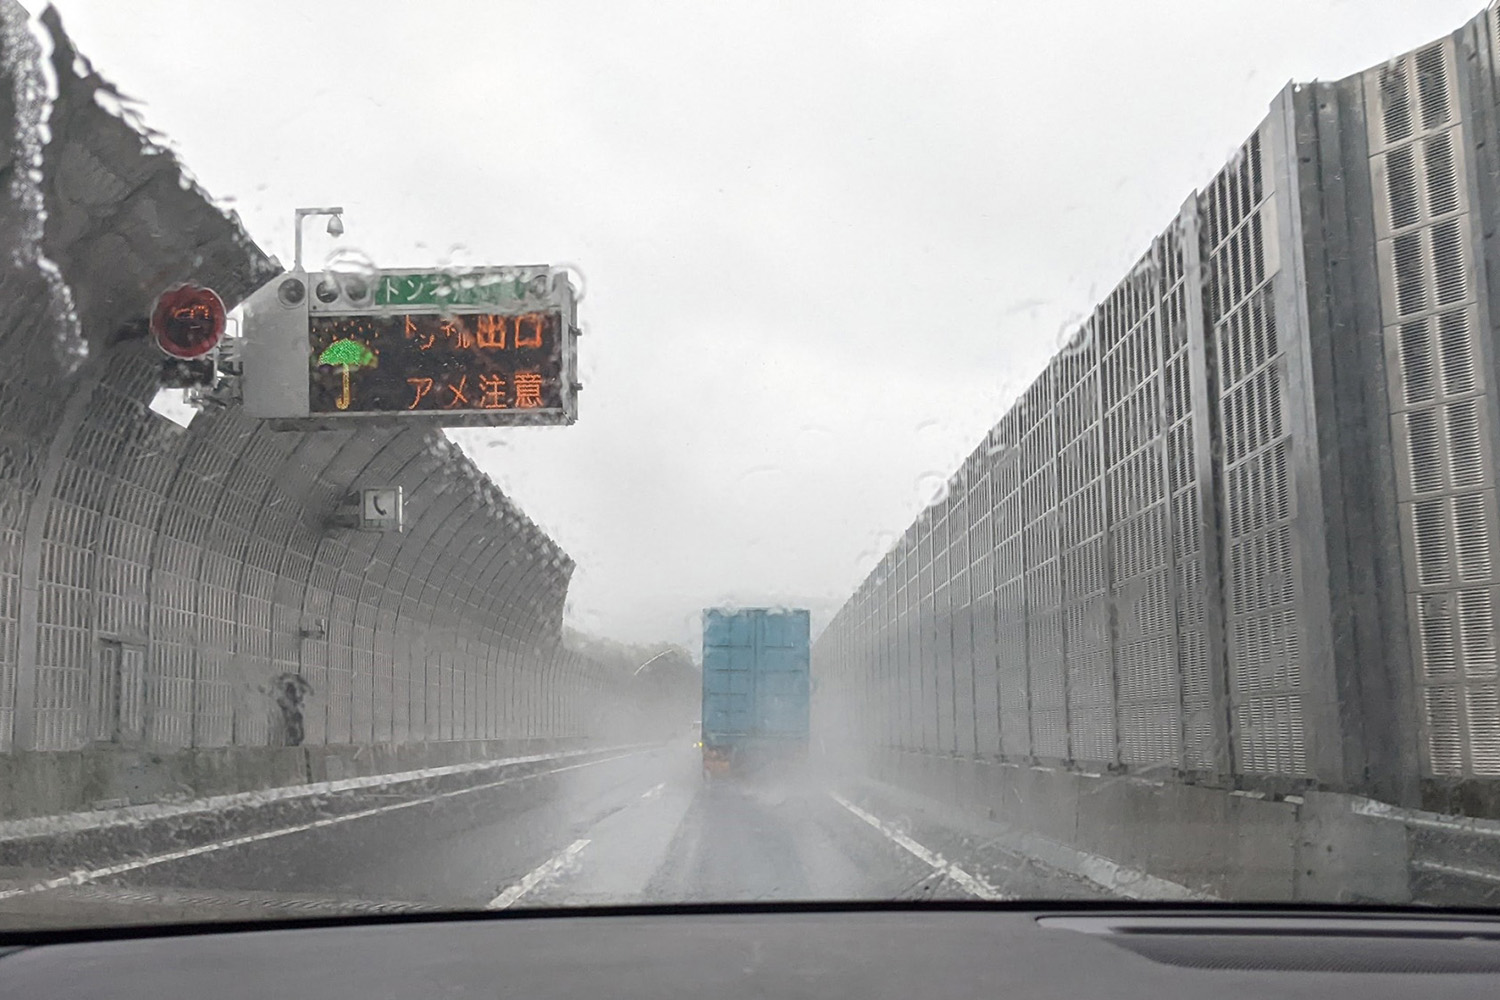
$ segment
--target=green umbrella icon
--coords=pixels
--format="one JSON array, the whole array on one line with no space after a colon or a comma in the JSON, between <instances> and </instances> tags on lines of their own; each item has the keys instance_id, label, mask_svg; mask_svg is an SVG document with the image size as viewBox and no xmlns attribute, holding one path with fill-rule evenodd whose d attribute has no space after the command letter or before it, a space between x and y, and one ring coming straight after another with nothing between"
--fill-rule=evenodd
<instances>
[{"instance_id":1,"label":"green umbrella icon","mask_svg":"<svg viewBox=\"0 0 1500 1000\"><path fill-rule=\"evenodd\" d=\"M364 343L348 338L333 341L319 356L319 364L338 365L342 367L342 394L335 402L336 407L341 410L347 409L351 404L350 368L367 366L375 363L375 355Z\"/></svg>"}]
</instances>

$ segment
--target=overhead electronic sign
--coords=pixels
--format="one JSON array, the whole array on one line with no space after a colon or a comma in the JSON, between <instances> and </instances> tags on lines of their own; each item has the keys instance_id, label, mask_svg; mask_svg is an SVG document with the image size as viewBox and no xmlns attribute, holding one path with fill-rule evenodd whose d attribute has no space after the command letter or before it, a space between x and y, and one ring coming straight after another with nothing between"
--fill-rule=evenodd
<instances>
[{"instance_id":1,"label":"overhead electronic sign","mask_svg":"<svg viewBox=\"0 0 1500 1000\"><path fill-rule=\"evenodd\" d=\"M562 409L562 339L566 332L560 311L537 312L512 315L500 313L407 313L364 315L313 315L309 327L310 358L309 411L316 414L493 412L502 410L537 411Z\"/></svg>"},{"instance_id":2,"label":"overhead electronic sign","mask_svg":"<svg viewBox=\"0 0 1500 1000\"><path fill-rule=\"evenodd\" d=\"M577 410L575 293L565 273L545 267L491 269L459 275L411 270L383 271L372 274L283 275L250 297L245 304L243 397L247 411L288 430L348 426L350 422L400 422L414 420L457 426L573 423Z\"/></svg>"}]
</instances>

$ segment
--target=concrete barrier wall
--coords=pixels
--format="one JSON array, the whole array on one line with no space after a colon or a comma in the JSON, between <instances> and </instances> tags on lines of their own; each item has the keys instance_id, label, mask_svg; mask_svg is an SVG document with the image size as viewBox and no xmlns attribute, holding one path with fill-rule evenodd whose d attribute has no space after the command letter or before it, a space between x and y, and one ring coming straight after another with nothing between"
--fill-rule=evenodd
<instances>
[{"instance_id":1,"label":"concrete barrier wall","mask_svg":"<svg viewBox=\"0 0 1500 1000\"><path fill-rule=\"evenodd\" d=\"M560 647L560 622L573 562L438 431L275 433L231 407L201 412L186 429L148 409L158 387L159 356L145 338L145 317L157 293L183 279L214 287L230 306L278 271L231 215L220 211L76 54L53 14L45 16L57 93L49 98L39 46L19 5L3 0L0 159L8 183L0 196L0 242L16 251L0 259L0 717L0 750L18 754L93 750L161 753L180 748L269 747L290 742L286 714L277 702L278 679L302 679L304 744L342 746L580 737L606 693L607 677ZM366 485L402 485L406 494L407 531L371 535L327 526L344 494Z\"/></svg>"},{"instance_id":2,"label":"concrete barrier wall","mask_svg":"<svg viewBox=\"0 0 1500 1000\"><path fill-rule=\"evenodd\" d=\"M1474 873L1486 851L1492 854L1496 833L1447 830L1450 855L1461 851L1467 859L1468 877L1450 871L1443 882L1411 877L1421 871L1420 859L1431 854L1432 832L1410 821L1415 815L1345 794L1316 792L1280 799L1136 777L1074 771L1062 768L950 757L912 751L884 750L861 764L857 771L912 794L910 808L934 810L951 823L1036 860L1081 875L1125 896L1153 899L1220 898L1240 901L1407 902L1481 898L1486 881Z\"/></svg>"}]
</instances>

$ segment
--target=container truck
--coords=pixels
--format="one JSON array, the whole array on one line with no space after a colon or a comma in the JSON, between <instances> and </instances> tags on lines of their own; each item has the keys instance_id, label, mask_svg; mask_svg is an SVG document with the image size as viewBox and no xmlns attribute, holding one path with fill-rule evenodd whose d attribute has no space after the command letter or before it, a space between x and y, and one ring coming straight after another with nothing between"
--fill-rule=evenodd
<instances>
[{"instance_id":1,"label":"container truck","mask_svg":"<svg viewBox=\"0 0 1500 1000\"><path fill-rule=\"evenodd\" d=\"M705 777L793 769L805 761L808 750L810 697L810 618L808 610L759 608L743 609L710 608L703 613L703 673L702 748Z\"/></svg>"}]
</instances>

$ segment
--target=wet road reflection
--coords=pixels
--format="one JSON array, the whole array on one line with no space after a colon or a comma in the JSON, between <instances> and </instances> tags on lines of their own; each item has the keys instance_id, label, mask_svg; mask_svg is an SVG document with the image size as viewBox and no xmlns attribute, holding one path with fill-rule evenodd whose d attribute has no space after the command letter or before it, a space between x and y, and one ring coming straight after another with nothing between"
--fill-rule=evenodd
<instances>
[{"instance_id":1,"label":"wet road reflection","mask_svg":"<svg viewBox=\"0 0 1500 1000\"><path fill-rule=\"evenodd\" d=\"M1078 898L1102 895L1097 886L1015 856L971 831L958 830L878 786L811 768L795 775L705 781L696 748L684 741L663 747L621 749L406 785L379 786L289 802L232 816L198 817L47 841L0 841L0 922L11 924L271 917L414 910L819 899Z\"/></svg>"}]
</instances>

